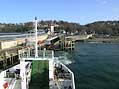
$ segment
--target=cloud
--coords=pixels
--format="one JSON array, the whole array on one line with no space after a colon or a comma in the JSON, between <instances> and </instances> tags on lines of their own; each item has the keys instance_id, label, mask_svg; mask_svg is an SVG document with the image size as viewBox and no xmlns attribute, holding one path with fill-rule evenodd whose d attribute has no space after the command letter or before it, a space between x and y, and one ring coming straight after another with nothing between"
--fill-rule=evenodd
<instances>
[{"instance_id":1,"label":"cloud","mask_svg":"<svg viewBox=\"0 0 119 89\"><path fill-rule=\"evenodd\" d=\"M108 3L107 1L102 1L103 6L104 5Z\"/></svg>"},{"instance_id":2,"label":"cloud","mask_svg":"<svg viewBox=\"0 0 119 89\"><path fill-rule=\"evenodd\" d=\"M97 3L103 5L109 4L108 3L108 1L106 0L96 0Z\"/></svg>"}]
</instances>

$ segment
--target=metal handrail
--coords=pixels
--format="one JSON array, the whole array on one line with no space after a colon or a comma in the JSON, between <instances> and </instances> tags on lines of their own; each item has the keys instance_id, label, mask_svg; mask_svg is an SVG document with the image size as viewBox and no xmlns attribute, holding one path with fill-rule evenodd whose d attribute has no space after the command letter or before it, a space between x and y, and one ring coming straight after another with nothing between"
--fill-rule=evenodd
<instances>
[{"instance_id":1,"label":"metal handrail","mask_svg":"<svg viewBox=\"0 0 119 89\"><path fill-rule=\"evenodd\" d=\"M19 53L19 59L24 58L35 58L35 54L34 50L28 49L30 50L20 50ZM38 58L52 58L53 56L53 52L50 50L39 50L38 53Z\"/></svg>"},{"instance_id":2,"label":"metal handrail","mask_svg":"<svg viewBox=\"0 0 119 89\"><path fill-rule=\"evenodd\" d=\"M72 85L73 89L75 89L75 85L74 74L69 68L62 63L58 61L56 62L58 62L63 66L71 73L72 77Z\"/></svg>"}]
</instances>

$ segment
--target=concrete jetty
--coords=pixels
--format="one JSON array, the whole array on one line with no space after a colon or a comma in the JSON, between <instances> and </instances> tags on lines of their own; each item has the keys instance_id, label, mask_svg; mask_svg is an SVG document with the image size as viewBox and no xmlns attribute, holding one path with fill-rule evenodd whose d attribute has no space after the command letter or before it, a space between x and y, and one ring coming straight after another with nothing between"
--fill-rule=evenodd
<instances>
[{"instance_id":1,"label":"concrete jetty","mask_svg":"<svg viewBox=\"0 0 119 89\"><path fill-rule=\"evenodd\" d=\"M22 46L18 46L16 47L2 50L0 50L0 69L5 69L14 65L18 63L19 63L18 56L18 50L24 49L24 47Z\"/></svg>"},{"instance_id":2,"label":"concrete jetty","mask_svg":"<svg viewBox=\"0 0 119 89\"><path fill-rule=\"evenodd\" d=\"M88 39L93 36L93 34L89 34L87 35L78 35L70 36L66 37L72 39L72 41L79 41Z\"/></svg>"}]
</instances>

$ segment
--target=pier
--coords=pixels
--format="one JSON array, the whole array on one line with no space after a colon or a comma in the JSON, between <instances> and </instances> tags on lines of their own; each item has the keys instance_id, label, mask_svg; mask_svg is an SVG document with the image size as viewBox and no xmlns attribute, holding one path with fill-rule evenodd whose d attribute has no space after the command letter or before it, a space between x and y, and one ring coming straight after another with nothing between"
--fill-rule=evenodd
<instances>
[{"instance_id":1,"label":"pier","mask_svg":"<svg viewBox=\"0 0 119 89\"><path fill-rule=\"evenodd\" d=\"M0 69L1 69L3 70L13 66L19 63L18 52L21 50L27 50L29 47L34 52L33 48L34 50L34 46L33 45L31 46L23 44L20 46L19 45L19 44L16 44L16 41L4 41L2 42L6 45L2 45L0 49ZM42 50L45 48L47 48L49 50L53 50L58 51L58 50L62 51L60 50L65 51L69 50L72 51L75 47L75 43L74 39L67 37L63 36L65 35L60 35L58 36L53 37L55 38L51 37L53 38L49 40L47 40L51 42L50 45L48 45L46 46L45 42L42 43L38 45L38 48ZM20 43L23 43L23 41L21 42L20 40ZM9 43L12 42L11 44ZM15 42L15 46L14 43L14 42ZM19 43L19 41L17 42ZM13 44L13 48L12 46Z\"/></svg>"},{"instance_id":2,"label":"pier","mask_svg":"<svg viewBox=\"0 0 119 89\"><path fill-rule=\"evenodd\" d=\"M18 46L16 47L2 50L0 50L0 69L5 69L10 67L19 63L18 55L18 51L24 48L23 46Z\"/></svg>"},{"instance_id":3,"label":"pier","mask_svg":"<svg viewBox=\"0 0 119 89\"><path fill-rule=\"evenodd\" d=\"M68 37L66 37L65 40L64 50L72 50L70 51L74 50L75 46L75 42L72 38Z\"/></svg>"},{"instance_id":4,"label":"pier","mask_svg":"<svg viewBox=\"0 0 119 89\"><path fill-rule=\"evenodd\" d=\"M70 36L66 37L72 39L72 41L83 41L88 39L93 36L93 34L89 34L87 35L78 35Z\"/></svg>"}]
</instances>

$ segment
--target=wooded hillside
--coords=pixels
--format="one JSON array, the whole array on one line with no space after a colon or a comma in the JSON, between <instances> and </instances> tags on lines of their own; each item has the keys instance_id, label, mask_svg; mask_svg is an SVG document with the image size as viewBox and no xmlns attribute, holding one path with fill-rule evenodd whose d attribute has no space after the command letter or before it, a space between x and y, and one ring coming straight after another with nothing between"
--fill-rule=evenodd
<instances>
[{"instance_id":1,"label":"wooded hillside","mask_svg":"<svg viewBox=\"0 0 119 89\"><path fill-rule=\"evenodd\" d=\"M55 28L55 31L59 31L64 30L70 34L70 33L79 34L94 33L98 35L119 35L119 21L100 21L84 25L80 25L79 23L76 23L64 21L55 21L57 20L51 21L53 20L46 21L40 20L42 21L38 21L38 29L43 28L41 29L46 29L50 28L50 26L52 23L57 25L59 26ZM34 26L33 22L27 22L25 23L16 23L18 24L10 23L8 24L4 23L0 23L0 32L23 32L31 30L35 27Z\"/></svg>"}]
</instances>

